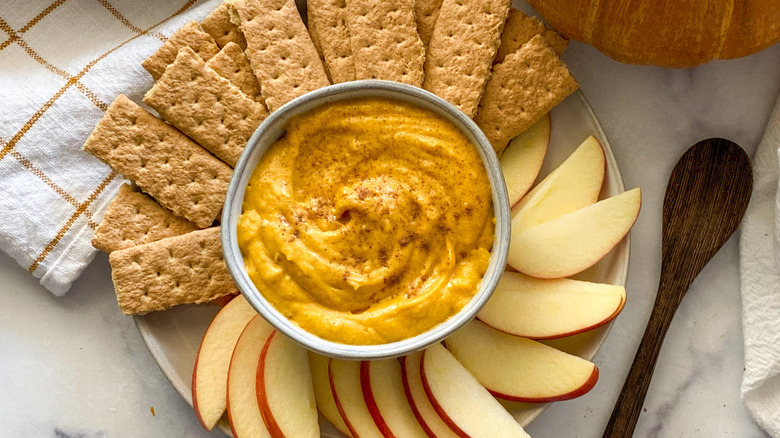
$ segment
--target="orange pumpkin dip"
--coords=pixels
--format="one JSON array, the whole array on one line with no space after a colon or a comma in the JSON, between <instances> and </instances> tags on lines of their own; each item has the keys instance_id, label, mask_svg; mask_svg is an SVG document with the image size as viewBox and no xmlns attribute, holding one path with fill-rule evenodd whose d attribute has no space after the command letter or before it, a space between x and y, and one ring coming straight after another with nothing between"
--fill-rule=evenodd
<instances>
[{"instance_id":1,"label":"orange pumpkin dip","mask_svg":"<svg viewBox=\"0 0 780 438\"><path fill-rule=\"evenodd\" d=\"M393 99L366 98L330 103L289 120L285 136L275 142L256 166L247 187L236 233L248 274L259 290L274 307L305 330L327 340L350 344L378 344L398 341L420 334L454 316L476 293L487 267L493 240L494 224L489 181L477 149L456 126L429 110Z\"/></svg>"}]
</instances>

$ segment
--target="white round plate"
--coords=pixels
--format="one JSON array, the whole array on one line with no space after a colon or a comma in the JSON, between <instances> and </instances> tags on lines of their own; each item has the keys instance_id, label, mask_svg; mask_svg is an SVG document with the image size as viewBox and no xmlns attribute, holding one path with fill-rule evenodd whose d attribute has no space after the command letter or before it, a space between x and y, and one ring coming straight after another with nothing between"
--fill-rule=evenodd
<instances>
[{"instance_id":1,"label":"white round plate","mask_svg":"<svg viewBox=\"0 0 780 438\"><path fill-rule=\"evenodd\" d=\"M135 318L136 324L150 351L162 370L182 397L192 404L191 391L191 379L193 367L202 336L219 307L214 305L187 305ZM624 186L618 166L606 137L590 106L581 91L577 91L551 111L551 138L546 158L537 182L554 169L589 135L593 135L600 141L606 155L606 177L602 190L601 199L624 192ZM625 286L628 272L630 240L626 238L611 252L595 266L575 277L579 279ZM589 359L593 357L605 339L612 323L595 330L567 338L543 342L562 350ZM532 404L501 401L524 427L544 411L546 404ZM319 417L324 437L343 437L324 418ZM223 422L218 427L226 433L230 434L229 426ZM196 417L193 411L193 422Z\"/></svg>"}]
</instances>

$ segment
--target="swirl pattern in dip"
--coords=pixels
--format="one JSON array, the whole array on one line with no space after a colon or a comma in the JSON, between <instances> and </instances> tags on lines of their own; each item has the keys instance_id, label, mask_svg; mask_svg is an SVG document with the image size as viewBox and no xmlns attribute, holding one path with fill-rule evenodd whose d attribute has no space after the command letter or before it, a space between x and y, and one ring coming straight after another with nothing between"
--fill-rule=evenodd
<instances>
[{"instance_id":1,"label":"swirl pattern in dip","mask_svg":"<svg viewBox=\"0 0 780 438\"><path fill-rule=\"evenodd\" d=\"M261 293L279 311L307 331L328 340L350 344L378 344L398 341L424 332L454 315L475 295L488 265L494 230L494 222L489 181L477 149L456 126L431 111L403 102L375 97L331 103L290 119L285 134L265 153L249 180L237 229L237 237L248 274Z\"/></svg>"}]
</instances>

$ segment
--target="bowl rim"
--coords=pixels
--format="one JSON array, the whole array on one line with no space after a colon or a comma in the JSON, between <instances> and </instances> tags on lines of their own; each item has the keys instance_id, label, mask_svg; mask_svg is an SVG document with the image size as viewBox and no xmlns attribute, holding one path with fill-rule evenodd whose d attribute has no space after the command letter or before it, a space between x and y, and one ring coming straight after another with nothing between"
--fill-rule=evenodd
<instances>
[{"instance_id":1,"label":"bowl rim","mask_svg":"<svg viewBox=\"0 0 780 438\"><path fill-rule=\"evenodd\" d=\"M275 328L307 349L327 356L352 360L364 360L396 357L418 351L444 339L473 318L491 296L505 268L510 239L510 209L507 191L498 159L488 139L472 119L445 100L425 90L404 83L376 80L362 80L331 85L305 94L287 103L271 114L263 121L249 140L235 168L229 185L221 219L221 241L225 262L239 290L253 308ZM267 150L282 134L287 121L292 117L328 103L362 97L384 97L404 101L432 110L458 127L478 150L490 183L495 223L494 239L488 267L481 281L479 290L463 308L443 322L422 333L406 339L385 344L365 345L345 344L327 340L305 330L283 315L262 295L246 273L243 257L237 243L236 232L237 221L241 212L246 184L258 162Z\"/></svg>"}]
</instances>

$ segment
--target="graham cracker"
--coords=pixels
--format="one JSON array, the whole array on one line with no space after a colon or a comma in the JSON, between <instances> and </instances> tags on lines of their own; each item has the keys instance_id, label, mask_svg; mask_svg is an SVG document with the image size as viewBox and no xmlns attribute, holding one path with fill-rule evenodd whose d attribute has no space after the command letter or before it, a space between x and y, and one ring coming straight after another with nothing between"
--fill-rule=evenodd
<instances>
[{"instance_id":1,"label":"graham cracker","mask_svg":"<svg viewBox=\"0 0 780 438\"><path fill-rule=\"evenodd\" d=\"M254 100L264 105L259 83L251 68L248 59L245 54L236 43L230 42L222 48L219 53L206 62L206 65L211 68L218 74L228 80L245 94Z\"/></svg>"},{"instance_id":2,"label":"graham cracker","mask_svg":"<svg viewBox=\"0 0 780 438\"><path fill-rule=\"evenodd\" d=\"M155 81L159 79L165 71L166 67L175 61L178 51L183 47L191 47L203 60L208 60L219 52L219 48L211 35L201 30L197 22L191 21L177 31L151 56L143 61L142 65L151 75Z\"/></svg>"},{"instance_id":3,"label":"graham cracker","mask_svg":"<svg viewBox=\"0 0 780 438\"><path fill-rule=\"evenodd\" d=\"M425 49L418 34L414 13L414 0L378 1L346 0L346 16L357 79L376 79L396 81L420 87L423 80L423 65L425 61Z\"/></svg>"},{"instance_id":4,"label":"graham cracker","mask_svg":"<svg viewBox=\"0 0 780 438\"><path fill-rule=\"evenodd\" d=\"M536 35L517 51L509 54L503 62L494 66L492 75L486 86L475 120L491 142L497 154L501 154L509 141L524 131L564 99L578 88L578 84L552 48L547 44L541 35Z\"/></svg>"},{"instance_id":5,"label":"graham cracker","mask_svg":"<svg viewBox=\"0 0 780 438\"><path fill-rule=\"evenodd\" d=\"M231 168L177 130L151 114L123 95L118 95L87 139L83 148L135 183L142 190L153 197L163 206L203 228L210 226L215 220L223 205L232 172Z\"/></svg>"},{"instance_id":6,"label":"graham cracker","mask_svg":"<svg viewBox=\"0 0 780 438\"><path fill-rule=\"evenodd\" d=\"M444 0L439 14L429 46L425 67L425 80L423 88L434 93L453 104L470 117L474 116L492 65L500 41L500 37L510 6L511 0Z\"/></svg>"},{"instance_id":7,"label":"graham cracker","mask_svg":"<svg viewBox=\"0 0 780 438\"><path fill-rule=\"evenodd\" d=\"M226 79L220 76L213 70L193 51L189 47L181 48L176 60L143 98L143 102L158 112L161 118L177 128L232 167L235 166L248 140L268 114L264 106L250 98Z\"/></svg>"},{"instance_id":8,"label":"graham cracker","mask_svg":"<svg viewBox=\"0 0 780 438\"><path fill-rule=\"evenodd\" d=\"M311 38L324 62L325 69L331 82L337 83L355 80L355 68L349 38L349 32L346 21L346 0L307 0L308 27Z\"/></svg>"},{"instance_id":9,"label":"graham cracker","mask_svg":"<svg viewBox=\"0 0 780 438\"><path fill-rule=\"evenodd\" d=\"M129 184L123 184L120 188L117 195L111 203L95 233L92 244L95 248L109 253L116 250L124 249L170 237L188 233L197 229L196 225L182 218L176 216L170 211L161 206L152 198L142 193L134 191Z\"/></svg>"},{"instance_id":10,"label":"graham cracker","mask_svg":"<svg viewBox=\"0 0 780 438\"><path fill-rule=\"evenodd\" d=\"M426 49L429 45L442 3L442 0L415 0L414 5L415 20L416 20L418 33Z\"/></svg>"},{"instance_id":11,"label":"graham cracker","mask_svg":"<svg viewBox=\"0 0 780 438\"><path fill-rule=\"evenodd\" d=\"M516 9L512 8L509 12L503 32L501 36L501 43L497 52L494 64L502 62L508 54L517 50L537 34L542 36L547 43L552 47L559 56L563 53L568 45L569 41L561 36L553 30L546 28L544 24L537 18L526 14Z\"/></svg>"},{"instance_id":12,"label":"graham cracker","mask_svg":"<svg viewBox=\"0 0 780 438\"><path fill-rule=\"evenodd\" d=\"M236 293L237 289L224 261L220 239L220 227L213 227L113 252L108 256L112 271L112 278L120 309L127 315L140 314L167 309L175 305L207 302L226 295Z\"/></svg>"},{"instance_id":13,"label":"graham cracker","mask_svg":"<svg viewBox=\"0 0 780 438\"><path fill-rule=\"evenodd\" d=\"M224 48L231 42L237 44L243 51L246 47L246 40L238 27L230 21L230 19L227 2L222 2L208 15L202 20L201 25L202 29L213 37L216 43L220 48Z\"/></svg>"},{"instance_id":14,"label":"graham cracker","mask_svg":"<svg viewBox=\"0 0 780 438\"><path fill-rule=\"evenodd\" d=\"M300 16L294 0L237 0L229 4L232 23L239 25L247 41L246 53L252 67L259 80L263 96L269 110L274 111L289 101L306 93L330 84L318 53Z\"/></svg>"}]
</instances>

